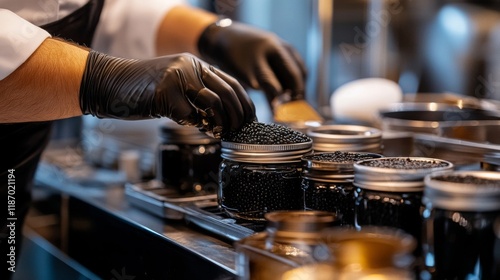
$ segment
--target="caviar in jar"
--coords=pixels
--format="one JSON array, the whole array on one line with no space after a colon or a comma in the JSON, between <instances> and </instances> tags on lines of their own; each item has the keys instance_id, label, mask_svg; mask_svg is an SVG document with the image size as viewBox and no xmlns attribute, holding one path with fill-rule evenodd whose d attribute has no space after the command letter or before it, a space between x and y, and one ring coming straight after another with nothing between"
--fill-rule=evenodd
<instances>
[{"instance_id":1,"label":"caviar in jar","mask_svg":"<svg viewBox=\"0 0 500 280\"><path fill-rule=\"evenodd\" d=\"M371 153L337 151L329 153L316 153L302 157L302 187L304 191L304 208L307 210L315 210L326 211L334 213L340 218L342 225L353 225L354 220L354 187L352 183L354 175L353 166L354 162L366 159L377 158L383 157L382 155Z\"/></svg>"},{"instance_id":2,"label":"caviar in jar","mask_svg":"<svg viewBox=\"0 0 500 280\"><path fill-rule=\"evenodd\" d=\"M367 225L387 226L399 228L413 235L416 239L420 241L422 220L420 215L423 206L421 201L424 187L424 176L436 171L451 170L454 166L450 162L438 159L418 157L384 157L384 158L364 160L354 164L354 185L356 189L354 193L355 197L355 224L357 228Z\"/></svg>"},{"instance_id":3,"label":"caviar in jar","mask_svg":"<svg viewBox=\"0 0 500 280\"><path fill-rule=\"evenodd\" d=\"M500 218L500 173L487 171L456 171L446 173L432 174L425 177L425 188L423 200L425 207L423 214L424 221L423 252L425 259L425 269L422 273L422 279L500 279L500 270L499 239L495 232L495 228Z\"/></svg>"},{"instance_id":4,"label":"caviar in jar","mask_svg":"<svg viewBox=\"0 0 500 280\"><path fill-rule=\"evenodd\" d=\"M219 183L218 200L221 207L229 216L241 219L263 221L265 213L278 210L303 210L301 182L301 156L311 152L312 148L311 140L304 134L290 129L281 125L253 122L245 125L238 131L230 133L222 138L222 160L219 171Z\"/></svg>"}]
</instances>

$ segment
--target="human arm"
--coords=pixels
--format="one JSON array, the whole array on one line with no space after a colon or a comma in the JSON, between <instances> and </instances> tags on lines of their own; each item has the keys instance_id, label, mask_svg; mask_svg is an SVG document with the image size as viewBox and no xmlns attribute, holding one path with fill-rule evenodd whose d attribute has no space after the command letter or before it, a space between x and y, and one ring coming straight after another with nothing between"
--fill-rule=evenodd
<instances>
[{"instance_id":1,"label":"human arm","mask_svg":"<svg viewBox=\"0 0 500 280\"><path fill-rule=\"evenodd\" d=\"M188 54L179 54L146 60L123 59L88 50L66 42L54 39L46 39L22 65L0 81L0 122L5 123L52 120L75 116L85 113L104 118L137 119L168 117L182 124L194 125L219 134L225 129L235 129L245 122L255 119L255 113L252 102L236 80L219 70Z\"/></svg>"},{"instance_id":2,"label":"human arm","mask_svg":"<svg viewBox=\"0 0 500 280\"><path fill-rule=\"evenodd\" d=\"M24 63L8 76L0 81L0 123L11 123L53 120L77 116L82 114L79 104L79 87L84 70L88 51L78 46L54 39L47 38Z\"/></svg>"}]
</instances>

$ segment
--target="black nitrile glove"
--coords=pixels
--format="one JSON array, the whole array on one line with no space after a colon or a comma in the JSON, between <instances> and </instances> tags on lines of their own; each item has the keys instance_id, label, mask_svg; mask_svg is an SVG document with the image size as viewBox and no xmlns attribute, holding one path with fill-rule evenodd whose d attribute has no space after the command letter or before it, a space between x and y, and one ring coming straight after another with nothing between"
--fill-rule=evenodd
<instances>
[{"instance_id":1,"label":"black nitrile glove","mask_svg":"<svg viewBox=\"0 0 500 280\"><path fill-rule=\"evenodd\" d=\"M210 63L214 64L238 79L245 85L255 89L262 89L270 102L277 96L286 92L290 93L293 99L304 99L306 70L303 62L299 55L293 47L283 41L274 34L239 23L232 22L228 19L224 19L208 26L201 35L198 41L198 49L203 59ZM224 24L229 21L230 25Z\"/></svg>"},{"instance_id":2,"label":"black nitrile glove","mask_svg":"<svg viewBox=\"0 0 500 280\"><path fill-rule=\"evenodd\" d=\"M232 77L189 54L181 54L161 57L148 60L137 60L116 58L92 51L90 51L80 88L80 105L83 113L93 115L102 118L112 118L132 120L152 118L167 117L183 125L193 125L212 133L216 137L220 137L223 131L235 130L245 123L255 119L255 109L252 102L240 84Z\"/></svg>"}]
</instances>

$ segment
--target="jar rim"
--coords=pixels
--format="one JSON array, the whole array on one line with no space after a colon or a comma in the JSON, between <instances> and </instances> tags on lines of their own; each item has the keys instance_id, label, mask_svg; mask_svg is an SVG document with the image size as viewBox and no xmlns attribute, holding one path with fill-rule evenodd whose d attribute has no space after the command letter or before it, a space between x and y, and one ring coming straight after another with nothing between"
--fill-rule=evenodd
<instances>
[{"instance_id":1,"label":"jar rim","mask_svg":"<svg viewBox=\"0 0 500 280\"><path fill-rule=\"evenodd\" d=\"M322 125L322 126L311 128L307 131L307 136L313 138L313 141L316 142L321 139L327 140L330 142L334 142L337 140L342 143L349 142L349 140L362 140L379 139L382 135L382 131L379 129L371 127L358 125ZM341 132L335 134L327 133L332 131L336 131Z\"/></svg>"},{"instance_id":2,"label":"jar rim","mask_svg":"<svg viewBox=\"0 0 500 280\"><path fill-rule=\"evenodd\" d=\"M354 185L359 187L373 190L397 192L398 191L420 191L424 189L424 179L426 175L435 172L448 170L452 170L454 166L451 162L441 159L422 157L383 157L380 158L364 160L354 163ZM416 161L434 161L447 164L446 166L440 167L409 169L375 167L363 165L363 163L371 161L394 160L394 159L403 160L409 159Z\"/></svg>"},{"instance_id":3,"label":"jar rim","mask_svg":"<svg viewBox=\"0 0 500 280\"><path fill-rule=\"evenodd\" d=\"M312 152L312 141L290 144L268 145L247 144L221 141L221 158L231 160L242 162L257 163L273 163L296 162L300 162L300 158L304 155Z\"/></svg>"},{"instance_id":4,"label":"jar rim","mask_svg":"<svg viewBox=\"0 0 500 280\"><path fill-rule=\"evenodd\" d=\"M453 182L435 179L441 176L470 176L482 179L487 179L500 181L500 173L492 171L477 171L459 170L461 171L441 172L437 172L427 175L424 180L425 186L423 200L427 203L440 208L453 210L474 211L492 211L500 209L500 185L480 184Z\"/></svg>"},{"instance_id":5,"label":"jar rim","mask_svg":"<svg viewBox=\"0 0 500 280\"><path fill-rule=\"evenodd\" d=\"M301 158L305 168L323 170L327 171L332 171L345 170L352 171L354 163L360 160L342 161L330 161L318 159L313 158L316 156L329 155L333 155L338 152L347 155L359 155L366 156L365 160L366 159L381 158L384 156L376 153L366 152L339 151L334 152L315 152L311 154L305 155Z\"/></svg>"}]
</instances>

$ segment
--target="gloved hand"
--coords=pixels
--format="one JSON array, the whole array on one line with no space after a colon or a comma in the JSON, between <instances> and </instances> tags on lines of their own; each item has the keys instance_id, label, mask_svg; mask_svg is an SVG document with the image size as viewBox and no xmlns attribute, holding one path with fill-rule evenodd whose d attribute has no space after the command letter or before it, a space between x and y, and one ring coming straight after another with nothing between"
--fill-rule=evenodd
<instances>
[{"instance_id":1,"label":"gloved hand","mask_svg":"<svg viewBox=\"0 0 500 280\"><path fill-rule=\"evenodd\" d=\"M275 34L254 28L244 24L233 22L226 26L228 19L210 25L203 31L198 41L198 50L204 60L219 67L224 71L240 80L245 85L255 89L263 89L270 103L277 96L288 91L293 99L304 99L306 70L302 60L294 48L280 39Z\"/></svg>"},{"instance_id":2,"label":"gloved hand","mask_svg":"<svg viewBox=\"0 0 500 280\"><path fill-rule=\"evenodd\" d=\"M232 77L189 54L181 54L161 57L148 60L139 60L125 59L108 56L92 50L88 57L80 88L80 105L83 113L93 115L102 118L112 118L132 120L152 118L167 117L182 125L193 125L212 133L214 137L220 137L223 131L235 130L245 123L256 119L254 105L241 85Z\"/></svg>"}]
</instances>

